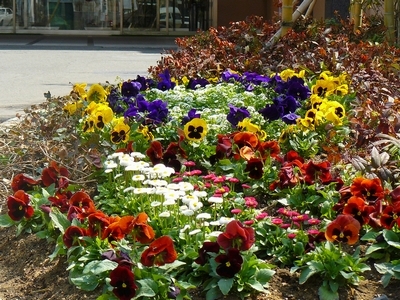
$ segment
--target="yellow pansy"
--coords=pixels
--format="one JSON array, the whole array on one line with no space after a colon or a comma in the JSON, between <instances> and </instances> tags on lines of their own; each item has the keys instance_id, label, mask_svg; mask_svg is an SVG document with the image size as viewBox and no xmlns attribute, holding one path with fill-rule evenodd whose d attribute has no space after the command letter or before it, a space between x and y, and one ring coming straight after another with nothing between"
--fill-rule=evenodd
<instances>
[{"instance_id":1,"label":"yellow pansy","mask_svg":"<svg viewBox=\"0 0 400 300\"><path fill-rule=\"evenodd\" d=\"M114 116L112 109L107 105L103 104L100 105L99 104L93 113L93 114L96 121L95 126L99 129L105 128L104 127L104 126L112 121Z\"/></svg>"},{"instance_id":2,"label":"yellow pansy","mask_svg":"<svg viewBox=\"0 0 400 300\"><path fill-rule=\"evenodd\" d=\"M87 94L87 99L90 101L101 102L106 100L107 93L103 86L99 84L93 84L90 88Z\"/></svg>"},{"instance_id":3,"label":"yellow pansy","mask_svg":"<svg viewBox=\"0 0 400 300\"><path fill-rule=\"evenodd\" d=\"M77 101L76 101L68 103L64 106L63 110L69 113L70 116L76 113L76 111L82 108L83 106L83 104L81 100Z\"/></svg>"},{"instance_id":4,"label":"yellow pansy","mask_svg":"<svg viewBox=\"0 0 400 300\"><path fill-rule=\"evenodd\" d=\"M148 126L140 126L137 130L137 132L141 133L147 141L152 141L154 139L154 135L152 133L149 129Z\"/></svg>"},{"instance_id":5,"label":"yellow pansy","mask_svg":"<svg viewBox=\"0 0 400 300\"><path fill-rule=\"evenodd\" d=\"M86 91L87 84L85 83L78 83L73 85L72 93L74 93L78 95L81 99L86 99L87 96Z\"/></svg>"},{"instance_id":6,"label":"yellow pansy","mask_svg":"<svg viewBox=\"0 0 400 300\"><path fill-rule=\"evenodd\" d=\"M122 142L127 143L129 139L130 126L126 124L125 125L124 118L122 117L117 119L116 118L116 123L111 132L111 136L110 138L112 143L117 144L121 143Z\"/></svg>"},{"instance_id":7,"label":"yellow pansy","mask_svg":"<svg viewBox=\"0 0 400 300\"><path fill-rule=\"evenodd\" d=\"M203 119L197 118L192 119L192 120L185 124L184 128L184 132L186 139L197 142L203 140L207 133L207 125L206 123Z\"/></svg>"}]
</instances>

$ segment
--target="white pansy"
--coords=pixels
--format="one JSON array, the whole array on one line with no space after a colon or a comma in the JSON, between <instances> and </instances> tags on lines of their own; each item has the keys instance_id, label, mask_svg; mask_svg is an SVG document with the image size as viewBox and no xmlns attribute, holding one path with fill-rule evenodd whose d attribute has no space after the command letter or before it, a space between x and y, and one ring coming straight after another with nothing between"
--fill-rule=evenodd
<instances>
[{"instance_id":1,"label":"white pansy","mask_svg":"<svg viewBox=\"0 0 400 300\"><path fill-rule=\"evenodd\" d=\"M136 188L134 187L128 187L124 189L123 192L126 192L124 193L131 191L132 191Z\"/></svg>"},{"instance_id":2,"label":"white pansy","mask_svg":"<svg viewBox=\"0 0 400 300\"><path fill-rule=\"evenodd\" d=\"M220 218L219 221L220 225L222 225L227 224L233 220L234 220L234 218L224 217L224 216Z\"/></svg>"},{"instance_id":3,"label":"white pansy","mask_svg":"<svg viewBox=\"0 0 400 300\"><path fill-rule=\"evenodd\" d=\"M182 202L185 204L189 204L189 202L194 201L198 201L198 197L193 195L194 194L188 194L190 195L186 195L182 197Z\"/></svg>"},{"instance_id":4,"label":"white pansy","mask_svg":"<svg viewBox=\"0 0 400 300\"><path fill-rule=\"evenodd\" d=\"M104 167L107 169L113 169L118 167L118 165L115 161L111 160L106 160L104 163Z\"/></svg>"},{"instance_id":5,"label":"white pansy","mask_svg":"<svg viewBox=\"0 0 400 300\"><path fill-rule=\"evenodd\" d=\"M153 207L157 207L163 204L159 201L154 201L150 203L150 206Z\"/></svg>"},{"instance_id":6,"label":"white pansy","mask_svg":"<svg viewBox=\"0 0 400 300\"><path fill-rule=\"evenodd\" d=\"M176 183L170 183L166 186L170 189L173 190L179 190L180 188L180 186Z\"/></svg>"},{"instance_id":7,"label":"white pansy","mask_svg":"<svg viewBox=\"0 0 400 300\"><path fill-rule=\"evenodd\" d=\"M192 191L194 190L194 186L191 183L187 182L182 182L184 181L178 183L178 184L180 188L180 190L187 191Z\"/></svg>"},{"instance_id":8,"label":"white pansy","mask_svg":"<svg viewBox=\"0 0 400 300\"><path fill-rule=\"evenodd\" d=\"M191 231L190 230L189 235L195 235L201 232L201 229L196 229Z\"/></svg>"},{"instance_id":9,"label":"white pansy","mask_svg":"<svg viewBox=\"0 0 400 300\"><path fill-rule=\"evenodd\" d=\"M192 194L200 198L203 198L207 196L208 195L206 191L193 191L193 192Z\"/></svg>"},{"instance_id":10,"label":"white pansy","mask_svg":"<svg viewBox=\"0 0 400 300\"><path fill-rule=\"evenodd\" d=\"M167 218L171 216L169 215L171 215L169 211L166 211L161 213L160 212L159 217Z\"/></svg>"},{"instance_id":11,"label":"white pansy","mask_svg":"<svg viewBox=\"0 0 400 300\"><path fill-rule=\"evenodd\" d=\"M133 161L130 155L126 154L123 155L119 157L119 161L120 165L125 167L131 164Z\"/></svg>"},{"instance_id":12,"label":"white pansy","mask_svg":"<svg viewBox=\"0 0 400 300\"><path fill-rule=\"evenodd\" d=\"M157 187L161 187L164 186L164 187L168 185L168 182L164 180L157 179L149 180L151 179L144 181L144 184L146 184Z\"/></svg>"},{"instance_id":13,"label":"white pansy","mask_svg":"<svg viewBox=\"0 0 400 300\"><path fill-rule=\"evenodd\" d=\"M223 198L221 197L215 197L213 196L209 198L208 201L210 203L214 203L219 204L223 203Z\"/></svg>"},{"instance_id":14,"label":"white pansy","mask_svg":"<svg viewBox=\"0 0 400 300\"><path fill-rule=\"evenodd\" d=\"M197 215L196 218L197 219L203 220L206 219L211 219L211 215L208 213L201 213Z\"/></svg>"},{"instance_id":15,"label":"white pansy","mask_svg":"<svg viewBox=\"0 0 400 300\"><path fill-rule=\"evenodd\" d=\"M175 205L176 203L177 202L173 199L166 199L163 203L164 206Z\"/></svg>"},{"instance_id":16,"label":"white pansy","mask_svg":"<svg viewBox=\"0 0 400 300\"><path fill-rule=\"evenodd\" d=\"M187 223L181 230L180 228L180 233L183 233L189 229L190 227Z\"/></svg>"},{"instance_id":17,"label":"white pansy","mask_svg":"<svg viewBox=\"0 0 400 300\"><path fill-rule=\"evenodd\" d=\"M188 203L189 210L190 209L194 211L196 211L202 208L203 207L203 203L201 202L197 199L197 200L194 199L192 200Z\"/></svg>"},{"instance_id":18,"label":"white pansy","mask_svg":"<svg viewBox=\"0 0 400 300\"><path fill-rule=\"evenodd\" d=\"M145 180L145 176L142 174L137 174L132 176L132 181L143 181Z\"/></svg>"},{"instance_id":19,"label":"white pansy","mask_svg":"<svg viewBox=\"0 0 400 300\"><path fill-rule=\"evenodd\" d=\"M143 165L138 162L132 161L134 162L131 162L127 167L126 165L125 171L140 171L143 167L141 166Z\"/></svg>"},{"instance_id":20,"label":"white pansy","mask_svg":"<svg viewBox=\"0 0 400 300\"><path fill-rule=\"evenodd\" d=\"M213 231L207 235L209 236L207 237L217 237L222 233L224 232L220 231Z\"/></svg>"},{"instance_id":21,"label":"white pansy","mask_svg":"<svg viewBox=\"0 0 400 300\"><path fill-rule=\"evenodd\" d=\"M182 210L181 213L186 216L190 216L194 215L194 211L190 209L184 209L186 210Z\"/></svg>"},{"instance_id":22,"label":"white pansy","mask_svg":"<svg viewBox=\"0 0 400 300\"><path fill-rule=\"evenodd\" d=\"M142 154L144 153L138 152L133 152L129 155L133 158L142 159L146 158L146 155Z\"/></svg>"}]
</instances>

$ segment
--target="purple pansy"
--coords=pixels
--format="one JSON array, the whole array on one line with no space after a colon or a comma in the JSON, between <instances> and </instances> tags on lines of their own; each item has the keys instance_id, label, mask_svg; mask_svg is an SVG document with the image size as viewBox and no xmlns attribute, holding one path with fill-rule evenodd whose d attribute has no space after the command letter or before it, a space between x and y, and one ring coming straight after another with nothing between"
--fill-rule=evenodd
<instances>
[{"instance_id":1,"label":"purple pansy","mask_svg":"<svg viewBox=\"0 0 400 300\"><path fill-rule=\"evenodd\" d=\"M228 104L230 111L227 116L227 119L235 128L239 122L246 118L250 118L250 114L248 110L247 109L243 107L239 108L231 104Z\"/></svg>"}]
</instances>

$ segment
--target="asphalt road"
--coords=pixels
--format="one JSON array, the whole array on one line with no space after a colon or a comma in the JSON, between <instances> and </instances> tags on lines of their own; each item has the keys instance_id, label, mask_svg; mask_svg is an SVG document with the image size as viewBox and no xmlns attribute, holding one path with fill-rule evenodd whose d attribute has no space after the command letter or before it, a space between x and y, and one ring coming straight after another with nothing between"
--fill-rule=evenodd
<instances>
[{"instance_id":1,"label":"asphalt road","mask_svg":"<svg viewBox=\"0 0 400 300\"><path fill-rule=\"evenodd\" d=\"M50 92L54 96L63 96L69 94L73 84L85 82L89 85L94 83L115 82L120 78L124 80L136 78L137 75L147 76L148 67L156 65L157 61L161 59L164 50L176 49L175 37L169 36L60 36L35 35L0 35L0 123L13 118L18 114L23 114L24 109L33 105L45 101L44 93Z\"/></svg>"}]
</instances>

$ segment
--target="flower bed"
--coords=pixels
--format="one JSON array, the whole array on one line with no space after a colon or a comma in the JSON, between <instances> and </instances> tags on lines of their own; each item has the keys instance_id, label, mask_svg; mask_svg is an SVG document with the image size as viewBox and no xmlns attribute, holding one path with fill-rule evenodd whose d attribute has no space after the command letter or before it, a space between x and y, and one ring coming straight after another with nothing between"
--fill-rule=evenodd
<instances>
[{"instance_id":1,"label":"flower bed","mask_svg":"<svg viewBox=\"0 0 400 300\"><path fill-rule=\"evenodd\" d=\"M98 299L190 298L190 290L201 290L206 299L215 299L232 294L242 297L268 292L268 284L278 267L286 267L298 274L300 285L316 276L320 277L319 295L320 299L337 299L340 286L359 284L372 264L382 275L382 285L387 285L392 278L398 278L398 232L399 190L396 185L397 173L390 165L391 156L396 158L397 140L384 129L378 139L368 155L355 155L362 141L354 132L352 122L358 115L356 94L349 85L350 78L344 73L335 74L327 71L317 73L288 69L273 73L237 72L227 69L218 77L171 77L167 69L156 79L141 78L102 85L75 84L65 109L64 122L74 129L74 136L66 136L61 128L51 137L59 141L76 140L69 146L85 147L95 190L85 190L86 185L74 182L68 168L52 160L40 172L40 176L15 175L11 183L13 194L7 198L8 211L0 217L0 226L16 226L18 235L24 232L34 232L38 237L55 240L56 246L50 257L66 256L70 283L85 291L101 288L103 293ZM83 157L73 147L59 152L66 157L71 153L77 166L84 166Z\"/></svg>"}]
</instances>

